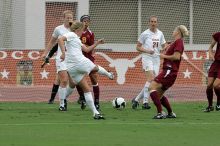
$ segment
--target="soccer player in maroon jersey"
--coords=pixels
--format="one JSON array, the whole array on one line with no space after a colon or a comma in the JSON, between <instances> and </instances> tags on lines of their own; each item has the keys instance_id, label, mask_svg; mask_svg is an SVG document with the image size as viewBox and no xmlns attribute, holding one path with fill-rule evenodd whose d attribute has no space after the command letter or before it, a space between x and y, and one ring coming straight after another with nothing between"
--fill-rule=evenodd
<instances>
[{"instance_id":1,"label":"soccer player in maroon jersey","mask_svg":"<svg viewBox=\"0 0 220 146\"><path fill-rule=\"evenodd\" d=\"M183 38L189 34L187 29L184 25L180 25L175 28L172 35L174 39L174 42L169 45L166 50L165 54L160 54L160 58L164 59L163 64L162 70L159 74L150 85L149 89L150 93L150 95L157 109L157 115L154 116L154 119L175 118L176 118L176 114L174 113L173 112L168 100L164 95L165 91L171 87L174 83L177 77L178 71L179 71L179 67L181 60L181 56L184 50L184 42ZM162 111L162 105L167 109L168 113L166 116Z\"/></svg>"},{"instance_id":2,"label":"soccer player in maroon jersey","mask_svg":"<svg viewBox=\"0 0 220 146\"><path fill-rule=\"evenodd\" d=\"M90 21L90 16L88 15L83 15L82 17L81 15L80 21L83 23L84 27L84 31L80 39L81 39L81 42L87 46L90 46L94 44L94 39L95 37L93 32L89 29ZM100 108L99 101L99 92L100 94L97 78L97 74L95 72L91 72L89 75L93 88L94 96L94 103L97 110L101 109ZM84 95L82 89L81 90L79 86L77 86L78 93L80 94L80 99L78 100L81 100L81 108L83 109L85 108L85 104ZM94 52L93 51L86 53L87 52L83 52L84 56L91 60L94 64L95 60L94 55Z\"/></svg>"},{"instance_id":3,"label":"soccer player in maroon jersey","mask_svg":"<svg viewBox=\"0 0 220 146\"><path fill-rule=\"evenodd\" d=\"M203 111L205 112L209 112L214 110L213 103L213 87L217 98L216 111L220 111L220 32L218 32L212 35L212 39L211 44L209 48L209 59L214 61L211 66L208 73L208 83L206 91L208 102L208 107ZM214 54L213 50L213 47L217 44L216 50Z\"/></svg>"}]
</instances>

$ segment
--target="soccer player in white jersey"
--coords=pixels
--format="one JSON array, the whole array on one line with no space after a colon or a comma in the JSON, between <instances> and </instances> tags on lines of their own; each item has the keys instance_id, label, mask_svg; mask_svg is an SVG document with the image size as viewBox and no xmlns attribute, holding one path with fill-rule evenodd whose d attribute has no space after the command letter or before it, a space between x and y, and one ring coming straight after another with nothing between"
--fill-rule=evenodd
<instances>
[{"instance_id":1,"label":"soccer player in white jersey","mask_svg":"<svg viewBox=\"0 0 220 146\"><path fill-rule=\"evenodd\" d=\"M67 70L72 79L82 88L86 102L86 103L92 111L94 119L104 119L102 115L97 110L94 104L92 93L89 84L87 83L86 76L87 75L92 72L98 72L99 74L107 76L110 80L114 78L112 73L108 72L103 68L100 66L96 65L90 60L83 55L82 51L86 52L90 52L91 51L99 44L104 43L102 39L97 41L92 45L88 47L87 47L83 44L81 42L80 38L83 32L83 24L80 22L76 21L72 23L70 28L72 32L63 35L63 36L58 39L58 43L61 48L62 54L61 56L60 56L63 61L64 59L67 66ZM65 44L66 41L66 46Z\"/></svg>"},{"instance_id":2,"label":"soccer player in white jersey","mask_svg":"<svg viewBox=\"0 0 220 146\"><path fill-rule=\"evenodd\" d=\"M60 48L58 45L58 49L56 57L56 65L57 73L56 78L54 84L57 88L57 89L59 88L58 92L60 101L60 105L59 110L62 111L66 111L67 109L65 102L66 96L72 93L73 89L75 86L72 80L71 79L69 80L69 76L67 72L67 68L65 62L66 61L61 61L60 57L62 53ZM70 32L70 28L69 23L73 21L73 12L69 10L67 10L63 12L64 22L64 24L60 25L55 28L51 38L42 56L42 58L45 58L47 55L49 51L57 42L58 37L61 36L66 33ZM68 81L69 82L69 86L66 85L68 85ZM54 87L53 88L54 90Z\"/></svg>"},{"instance_id":3,"label":"soccer player in white jersey","mask_svg":"<svg viewBox=\"0 0 220 146\"><path fill-rule=\"evenodd\" d=\"M149 29L145 30L140 36L138 40L136 48L137 50L138 51L142 53L142 65L143 69L145 72L147 80L144 87L138 95L133 99L132 100L132 108L135 109L138 107L140 98L141 99L143 99L143 104L142 109L149 109L151 108L148 103L149 93L148 88L150 84L150 83L154 78L154 77L158 75L160 66L160 57L157 55L160 54L160 49L161 45L164 49L166 46L166 42L163 33L157 28L158 26L158 20L157 16L150 16L149 21Z\"/></svg>"}]
</instances>

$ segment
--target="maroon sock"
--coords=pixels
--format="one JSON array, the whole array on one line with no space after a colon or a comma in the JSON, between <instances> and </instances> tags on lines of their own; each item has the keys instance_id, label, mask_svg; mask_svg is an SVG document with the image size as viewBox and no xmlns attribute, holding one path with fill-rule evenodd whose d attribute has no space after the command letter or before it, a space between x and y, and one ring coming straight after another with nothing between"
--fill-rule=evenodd
<instances>
[{"instance_id":1,"label":"maroon sock","mask_svg":"<svg viewBox=\"0 0 220 146\"><path fill-rule=\"evenodd\" d=\"M79 97L83 99L84 97L84 93L80 86L78 85L76 87L79 95L81 96Z\"/></svg>"},{"instance_id":2,"label":"maroon sock","mask_svg":"<svg viewBox=\"0 0 220 146\"><path fill-rule=\"evenodd\" d=\"M157 91L154 91L150 93L151 98L157 108L157 112L160 113L162 112L162 108L160 100L158 96L158 95Z\"/></svg>"},{"instance_id":3,"label":"maroon sock","mask_svg":"<svg viewBox=\"0 0 220 146\"><path fill-rule=\"evenodd\" d=\"M96 85L94 87L93 85L94 98L94 102L98 104L99 102L99 96L100 90L99 92L99 87L100 86Z\"/></svg>"},{"instance_id":4,"label":"maroon sock","mask_svg":"<svg viewBox=\"0 0 220 146\"><path fill-rule=\"evenodd\" d=\"M214 90L217 97L217 105L220 105L220 87L215 87Z\"/></svg>"},{"instance_id":5,"label":"maroon sock","mask_svg":"<svg viewBox=\"0 0 220 146\"><path fill-rule=\"evenodd\" d=\"M168 100L167 97L163 96L160 100L162 105L167 109L168 113L171 113L172 111L172 109Z\"/></svg>"},{"instance_id":6,"label":"maroon sock","mask_svg":"<svg viewBox=\"0 0 220 146\"><path fill-rule=\"evenodd\" d=\"M213 88L207 88L206 91L208 102L208 106L212 106L213 104Z\"/></svg>"},{"instance_id":7,"label":"maroon sock","mask_svg":"<svg viewBox=\"0 0 220 146\"><path fill-rule=\"evenodd\" d=\"M59 88L59 85L53 84L51 95L50 101L53 101L54 100Z\"/></svg>"}]
</instances>

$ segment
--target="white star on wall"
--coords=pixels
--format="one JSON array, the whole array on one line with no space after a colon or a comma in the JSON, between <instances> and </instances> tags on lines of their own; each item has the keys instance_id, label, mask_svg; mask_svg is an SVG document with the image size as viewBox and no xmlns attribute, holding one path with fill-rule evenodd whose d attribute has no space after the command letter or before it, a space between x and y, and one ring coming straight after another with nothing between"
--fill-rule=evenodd
<instances>
[{"instance_id":1,"label":"white star on wall","mask_svg":"<svg viewBox=\"0 0 220 146\"><path fill-rule=\"evenodd\" d=\"M41 79L45 79L44 78L48 79L49 72L46 72L45 68L43 71L44 72L40 72L41 76Z\"/></svg>"},{"instance_id":2,"label":"white star on wall","mask_svg":"<svg viewBox=\"0 0 220 146\"><path fill-rule=\"evenodd\" d=\"M7 72L5 68L3 71L4 72L0 72L2 76L2 80L4 78L8 79L8 76L10 72Z\"/></svg>"},{"instance_id":3,"label":"white star on wall","mask_svg":"<svg viewBox=\"0 0 220 146\"><path fill-rule=\"evenodd\" d=\"M185 78L189 78L190 79L191 78L190 74L191 76L192 72L189 72L188 67L184 73L183 71L184 77Z\"/></svg>"}]
</instances>

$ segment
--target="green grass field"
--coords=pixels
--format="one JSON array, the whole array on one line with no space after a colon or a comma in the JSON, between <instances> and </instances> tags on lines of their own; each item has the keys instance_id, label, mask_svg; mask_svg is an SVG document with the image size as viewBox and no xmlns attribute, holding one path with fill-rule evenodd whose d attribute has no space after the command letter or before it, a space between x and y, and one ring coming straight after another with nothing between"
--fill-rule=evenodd
<instances>
[{"instance_id":1,"label":"green grass field","mask_svg":"<svg viewBox=\"0 0 220 146\"><path fill-rule=\"evenodd\" d=\"M67 112L60 112L57 110L58 104L49 105L45 103L0 103L0 146L218 146L218 140L220 132L220 112L215 111L210 113L203 113L201 109L205 107L206 103L200 103L171 103L178 118L174 119L155 120L151 118L155 115L155 110L154 105L151 104L153 108L149 110L143 110L139 109L135 111L131 109L129 103L125 110L116 110L112 108L111 103L103 103L101 108L106 118L106 120L97 121L93 120L91 112L87 109L83 112L76 103L69 103Z\"/></svg>"}]
</instances>

